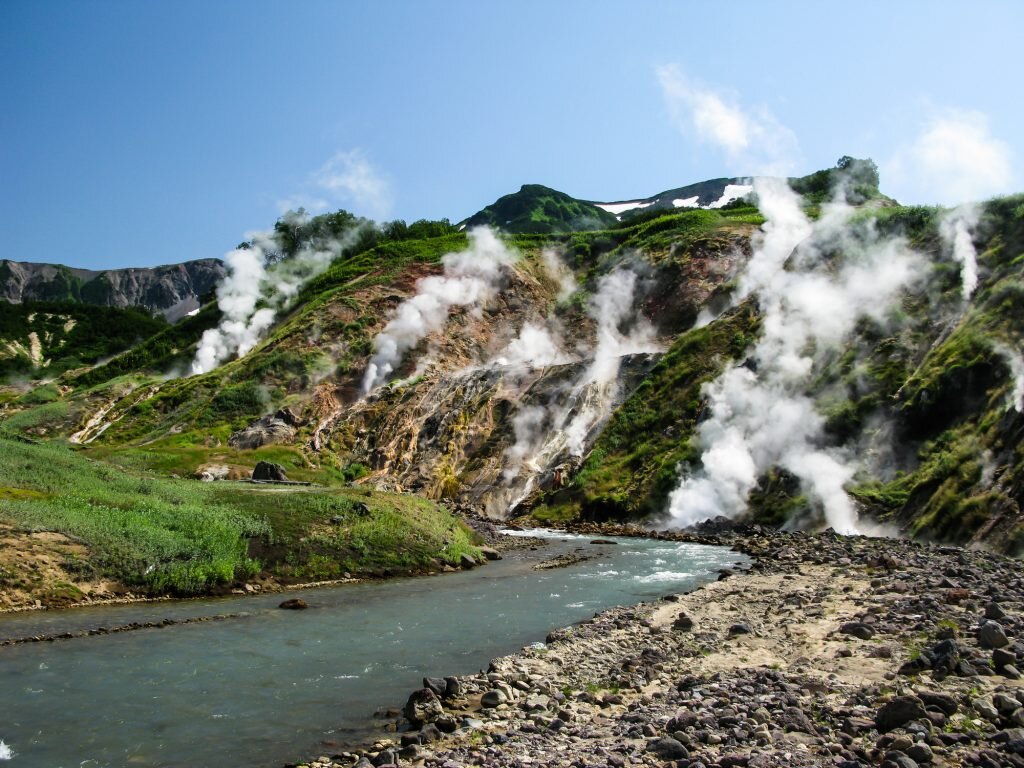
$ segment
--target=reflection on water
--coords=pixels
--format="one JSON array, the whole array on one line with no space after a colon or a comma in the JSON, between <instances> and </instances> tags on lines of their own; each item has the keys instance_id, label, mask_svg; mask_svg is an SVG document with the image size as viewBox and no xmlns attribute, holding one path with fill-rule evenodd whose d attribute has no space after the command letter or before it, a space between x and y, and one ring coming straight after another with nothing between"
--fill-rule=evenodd
<instances>
[{"instance_id":1,"label":"reflection on water","mask_svg":"<svg viewBox=\"0 0 1024 768\"><path fill-rule=\"evenodd\" d=\"M400 705L424 675L467 674L486 667L490 659L543 639L547 632L607 609L693 588L744 557L721 548L620 538L617 545L590 545L589 539L552 532L542 550L513 552L481 569L442 576L294 592L310 604L309 611L278 611L279 595L120 606L0 617L0 639L142 622L232 613L234 618L125 633L0 648L0 757L14 766L136 766L225 765L277 766L302 756L330 753L333 745L364 737L377 725L370 717L378 707ZM583 547L590 559L566 568L534 571L533 564Z\"/></svg>"}]
</instances>

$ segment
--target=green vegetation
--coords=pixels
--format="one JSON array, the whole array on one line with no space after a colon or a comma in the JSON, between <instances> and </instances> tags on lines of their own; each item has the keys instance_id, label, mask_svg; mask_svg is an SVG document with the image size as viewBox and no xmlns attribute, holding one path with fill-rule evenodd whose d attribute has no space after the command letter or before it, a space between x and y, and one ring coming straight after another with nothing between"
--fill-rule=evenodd
<instances>
[{"instance_id":1,"label":"green vegetation","mask_svg":"<svg viewBox=\"0 0 1024 768\"><path fill-rule=\"evenodd\" d=\"M519 191L505 196L475 214L464 222L467 228L485 225L511 233L524 234L546 234L598 229L616 226L617 220L615 216L592 204L576 199L556 190L540 185L523 185Z\"/></svg>"},{"instance_id":2,"label":"green vegetation","mask_svg":"<svg viewBox=\"0 0 1024 768\"><path fill-rule=\"evenodd\" d=\"M436 504L424 499L348 489L285 490L258 486L212 484L169 478L87 457L57 444L34 445L0 437L0 463L5 469L0 492L0 519L24 529L57 531L85 544L89 550L88 570L150 593L193 594L263 574L289 581L334 578L345 572L365 574L385 569L418 570L440 562L457 563L462 553L477 557L470 532Z\"/></svg>"},{"instance_id":3,"label":"green vegetation","mask_svg":"<svg viewBox=\"0 0 1024 768\"><path fill-rule=\"evenodd\" d=\"M65 302L46 301L15 304L0 301L0 380L13 376L30 377L43 375L56 376L70 369L81 367L122 351L167 327L167 323L161 318L155 318L144 310L107 307Z\"/></svg>"},{"instance_id":4,"label":"green vegetation","mask_svg":"<svg viewBox=\"0 0 1024 768\"><path fill-rule=\"evenodd\" d=\"M730 361L743 358L758 333L758 316L752 305L747 302L710 325L682 334L639 386L615 413L570 486L547 495L536 513L542 520L555 522L579 516L591 519L612 519L636 517L660 513L669 494L677 482L680 465L699 460L692 437L703 408L702 385L716 377Z\"/></svg>"}]
</instances>

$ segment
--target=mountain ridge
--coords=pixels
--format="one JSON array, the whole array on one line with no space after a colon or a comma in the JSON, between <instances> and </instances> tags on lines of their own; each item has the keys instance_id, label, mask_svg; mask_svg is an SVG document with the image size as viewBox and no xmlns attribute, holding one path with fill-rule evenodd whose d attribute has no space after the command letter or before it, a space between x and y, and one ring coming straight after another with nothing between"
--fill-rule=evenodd
<instances>
[{"instance_id":1,"label":"mountain ridge","mask_svg":"<svg viewBox=\"0 0 1024 768\"><path fill-rule=\"evenodd\" d=\"M717 208L675 206L680 187L661 194L671 207L643 210L597 229L514 233L459 229L447 222L388 223L375 228L348 215L278 225L289 237L283 260L271 262L252 307L276 307L274 319L247 351L200 375L188 375L200 339L212 333L229 342L230 319L215 302L112 359L60 374L49 384L0 388L0 438L76 445L71 454L158 476L240 476L259 459L279 463L291 478L337 489L420 496L452 507L558 523L574 520L644 520L665 524L673 495L687 478L703 478L707 430L721 381L755 382L770 371L771 357L757 357L757 347L781 318L770 314L820 290L834 291L825 306L848 319L834 342L797 346L813 375L777 399L805 409L815 431L803 449L820 462L830 457L850 464L842 492L867 525L903 535L987 546L1015 554L1024 551L1024 464L1022 406L1013 394L1024 380L1014 367L1024 330L1015 308L1024 292L1024 195L980 202L969 242L975 252L977 284L966 295L961 266L944 234L951 210L901 206L878 193L869 165L859 180L842 164L793 181L766 181L766 194L782 188L800 227L768 228L756 194ZM765 524L819 529L827 525L823 506L802 477L774 459L756 468L743 516ZM325 511L288 539L288 560L270 559L269 572L307 573L314 562L328 578L342 562L322 546L330 517ZM772 279L795 290L774 300L745 282L773 232L803 232L801 242L778 253ZM276 267L320 252L331 243L346 243L286 300L276 296ZM854 199L840 238L817 222L838 188ZM35 496L6 500L0 488L0 516L51 515ZM855 285L861 302L844 314L838 280L871 268ZM885 268L907 264L890 307L879 291ZM396 349L381 379L367 382L366 370ZM47 492L21 479L8 493ZM707 202L731 180L722 178L697 201ZM578 210L566 209L555 225L570 224ZM817 333L828 312L800 333ZM551 192L536 184L533 199Z\"/></svg>"}]
</instances>

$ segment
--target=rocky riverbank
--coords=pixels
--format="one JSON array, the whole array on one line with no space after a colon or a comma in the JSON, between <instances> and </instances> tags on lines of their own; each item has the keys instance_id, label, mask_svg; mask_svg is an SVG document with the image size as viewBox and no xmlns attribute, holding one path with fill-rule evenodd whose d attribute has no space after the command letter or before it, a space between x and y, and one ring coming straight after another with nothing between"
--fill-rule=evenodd
<instances>
[{"instance_id":1,"label":"rocky riverbank","mask_svg":"<svg viewBox=\"0 0 1024 768\"><path fill-rule=\"evenodd\" d=\"M550 634L545 643L493 661L486 673L458 678L428 679L387 727L393 732L369 750L326 756L302 765L369 768L391 765L455 768L466 765L518 768L567 768L672 765L682 768L794 766L986 766L1024 766L1024 692L1018 671L1024 658L1024 577L1018 561L982 552L883 539L781 533L749 528L663 537L729 545L752 556L749 573L731 574L692 593L597 615L593 620ZM598 536L638 532L590 525L580 531Z\"/></svg>"}]
</instances>

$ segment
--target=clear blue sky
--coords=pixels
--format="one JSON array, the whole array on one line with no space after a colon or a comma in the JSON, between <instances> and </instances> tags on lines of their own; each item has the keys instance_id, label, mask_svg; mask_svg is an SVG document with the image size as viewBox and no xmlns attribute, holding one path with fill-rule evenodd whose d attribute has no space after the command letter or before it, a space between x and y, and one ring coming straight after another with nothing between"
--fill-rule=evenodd
<instances>
[{"instance_id":1,"label":"clear blue sky","mask_svg":"<svg viewBox=\"0 0 1024 768\"><path fill-rule=\"evenodd\" d=\"M667 65L757 114L769 113L799 141L796 173L833 165L839 154L871 156L884 165L933 116L951 109L978 113L1015 166L1000 185L1022 190L1024 105L1019 84L1024 2L856 2L697 3L555 2L169 2L5 0L0 6L0 257L94 267L144 266L223 254L250 230L270 227L287 201L319 200L363 213L405 218L462 218L524 183L542 183L590 200L629 199L707 178L756 171L674 122L656 72ZM369 197L317 187L317 171L339 154L367 167L386 191ZM894 192L883 176L883 189L911 201L932 202L939 197L910 181Z\"/></svg>"}]
</instances>

